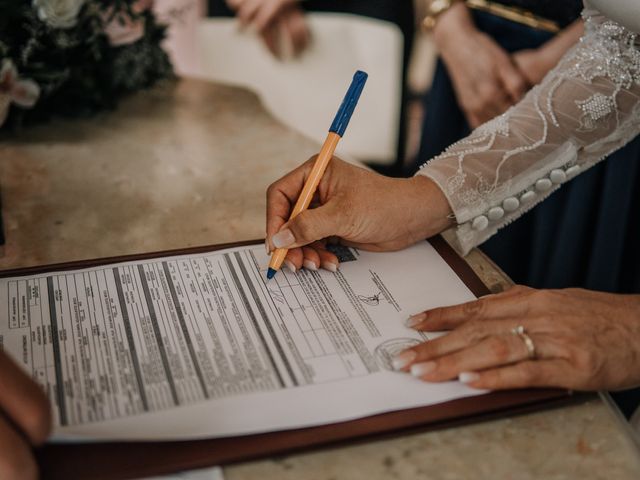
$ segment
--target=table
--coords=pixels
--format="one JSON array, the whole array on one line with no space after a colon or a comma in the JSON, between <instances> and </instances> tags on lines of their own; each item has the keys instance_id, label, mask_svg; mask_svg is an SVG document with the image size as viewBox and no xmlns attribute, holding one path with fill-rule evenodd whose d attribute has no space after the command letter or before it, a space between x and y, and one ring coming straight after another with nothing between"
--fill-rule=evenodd
<instances>
[{"instance_id":1,"label":"table","mask_svg":"<svg viewBox=\"0 0 640 480\"><path fill-rule=\"evenodd\" d=\"M126 99L117 110L86 121L59 121L0 139L0 173L7 240L0 269L259 238L264 236L265 187L315 152L319 146L273 120L260 105L258 98L245 90L189 79L157 87ZM458 427L230 466L224 469L227 480L302 480L410 478L443 479L471 478L478 479L640 479L640 460L626 428L597 395L577 405ZM510 281L477 250L467 260L493 292L504 288Z\"/></svg>"}]
</instances>

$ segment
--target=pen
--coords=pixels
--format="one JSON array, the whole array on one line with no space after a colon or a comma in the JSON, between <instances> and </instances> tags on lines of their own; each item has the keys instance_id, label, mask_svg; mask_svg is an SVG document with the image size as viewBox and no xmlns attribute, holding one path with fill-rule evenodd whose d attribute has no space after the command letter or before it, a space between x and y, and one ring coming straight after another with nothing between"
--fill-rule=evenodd
<instances>
[{"instance_id":1,"label":"pen","mask_svg":"<svg viewBox=\"0 0 640 480\"><path fill-rule=\"evenodd\" d=\"M358 101L368 77L367 72L357 71L332 123L325 141L315 161L314 165L290 216L290 220L307 209L325 171L334 153L338 143L344 134ZM267 274L267 279L273 278L281 266L288 252L287 248L277 248L272 255Z\"/></svg>"}]
</instances>

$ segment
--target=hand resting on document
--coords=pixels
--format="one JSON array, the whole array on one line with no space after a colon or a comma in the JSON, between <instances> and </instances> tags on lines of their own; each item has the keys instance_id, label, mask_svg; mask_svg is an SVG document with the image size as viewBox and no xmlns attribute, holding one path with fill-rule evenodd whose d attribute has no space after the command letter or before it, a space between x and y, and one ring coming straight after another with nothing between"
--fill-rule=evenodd
<instances>
[{"instance_id":1,"label":"hand resting on document","mask_svg":"<svg viewBox=\"0 0 640 480\"><path fill-rule=\"evenodd\" d=\"M475 388L494 390L538 386L549 386L580 390L611 390L629 388L640 384L640 295L619 295L579 289L539 290L521 286L516 286L505 292L488 296L465 304L426 311L410 317L406 325L421 331L450 331L448 334L405 351L396 358L394 366L426 381L437 382L458 378ZM522 326L535 347L535 359L531 357L525 341L513 330Z\"/></svg>"},{"instance_id":2,"label":"hand resting on document","mask_svg":"<svg viewBox=\"0 0 640 480\"><path fill-rule=\"evenodd\" d=\"M32 451L32 447L41 445L49 435L51 427L51 415L48 400L38 385L29 378L10 358L0 351L0 480L29 480L38 478L38 469Z\"/></svg>"}]
</instances>

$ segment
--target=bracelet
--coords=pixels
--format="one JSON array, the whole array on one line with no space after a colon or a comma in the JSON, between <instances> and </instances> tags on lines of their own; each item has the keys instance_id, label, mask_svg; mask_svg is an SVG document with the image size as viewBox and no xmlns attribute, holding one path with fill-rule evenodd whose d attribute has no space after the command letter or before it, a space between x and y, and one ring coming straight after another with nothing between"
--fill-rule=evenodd
<instances>
[{"instance_id":1,"label":"bracelet","mask_svg":"<svg viewBox=\"0 0 640 480\"><path fill-rule=\"evenodd\" d=\"M440 15L449 9L455 4L460 2L462 0L432 0L429 4L427 8L427 13L426 17L422 20L422 25L425 31L431 31L435 27L437 19Z\"/></svg>"}]
</instances>

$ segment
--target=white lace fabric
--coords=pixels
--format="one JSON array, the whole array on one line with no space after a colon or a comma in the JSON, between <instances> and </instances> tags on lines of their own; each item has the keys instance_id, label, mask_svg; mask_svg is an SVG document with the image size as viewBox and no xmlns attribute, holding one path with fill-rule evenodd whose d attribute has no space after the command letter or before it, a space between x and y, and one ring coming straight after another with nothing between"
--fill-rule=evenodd
<instances>
[{"instance_id":1,"label":"white lace fabric","mask_svg":"<svg viewBox=\"0 0 640 480\"><path fill-rule=\"evenodd\" d=\"M470 136L451 146L442 154L424 165L418 173L432 179L442 190L449 202L456 219L457 249L465 254L544 199L563 184L625 145L640 133L640 42L637 35L592 9L587 9L582 13L585 20L585 34L581 40L546 77L540 85L531 90L523 100L504 114L476 129Z\"/></svg>"}]
</instances>

